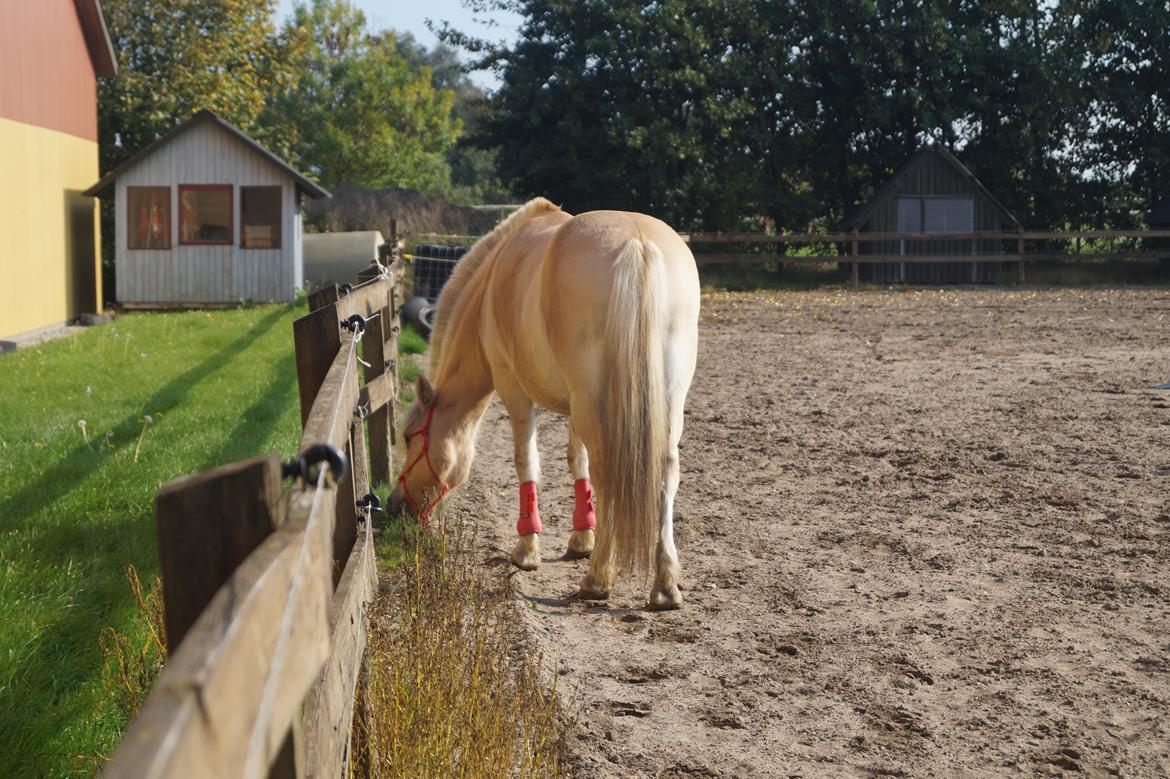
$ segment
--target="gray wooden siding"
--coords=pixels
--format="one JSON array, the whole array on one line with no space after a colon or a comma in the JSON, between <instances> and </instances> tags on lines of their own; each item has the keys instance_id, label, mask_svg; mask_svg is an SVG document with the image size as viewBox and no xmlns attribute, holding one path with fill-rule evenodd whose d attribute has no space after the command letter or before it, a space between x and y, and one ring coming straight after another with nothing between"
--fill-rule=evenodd
<instances>
[{"instance_id":1,"label":"gray wooden siding","mask_svg":"<svg viewBox=\"0 0 1170 779\"><path fill-rule=\"evenodd\" d=\"M949 163L936 154L926 154L904 173L885 195L860 229L864 232L898 232L898 198L905 196L943 196L972 198L974 205L974 231L1000 231L1008 228L1001 212L970 179L959 175ZM943 283L994 283L999 279L1000 263L996 261L963 263L889 263L863 264L860 269L864 280L880 282ZM1002 248L999 243L991 241L938 241L905 242L905 247L896 242L862 244L861 251L867 254L907 254L930 255L998 253Z\"/></svg>"},{"instance_id":2,"label":"gray wooden siding","mask_svg":"<svg viewBox=\"0 0 1170 779\"><path fill-rule=\"evenodd\" d=\"M116 184L116 283L118 300L129 303L224 303L247 299L257 301L291 301L302 276L299 247L301 226L294 179L216 126L205 124L190 129L121 175ZM233 188L233 243L229 245L179 245L179 184L231 184ZM126 189L131 186L169 186L171 190L171 224L172 246L171 250L128 250ZM240 186L273 185L282 187L282 249L240 249Z\"/></svg>"}]
</instances>

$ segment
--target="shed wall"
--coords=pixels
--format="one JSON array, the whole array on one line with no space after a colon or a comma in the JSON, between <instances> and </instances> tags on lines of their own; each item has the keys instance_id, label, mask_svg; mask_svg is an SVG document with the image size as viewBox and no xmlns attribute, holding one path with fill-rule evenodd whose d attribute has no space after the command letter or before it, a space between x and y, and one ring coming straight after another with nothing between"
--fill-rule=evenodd
<instances>
[{"instance_id":1,"label":"shed wall","mask_svg":"<svg viewBox=\"0 0 1170 779\"><path fill-rule=\"evenodd\" d=\"M298 265L300 232L295 181L286 173L225 132L209 124L200 124L185 132L121 175L116 182L116 275L118 300L128 303L223 303L247 299L255 301L291 301L301 276ZM179 184L229 184L233 186L233 242L229 245L180 245L178 190ZM171 250L129 250L128 241L127 186L168 186L171 190ZM255 185L280 186L282 190L281 249L240 249L240 187Z\"/></svg>"},{"instance_id":2,"label":"shed wall","mask_svg":"<svg viewBox=\"0 0 1170 779\"><path fill-rule=\"evenodd\" d=\"M972 197L974 206L974 231L1000 231L1006 228L1002 213L974 182L958 173L951 165L937 154L926 154L903 175L884 195L861 229L862 232L898 232L897 198L909 196L947 196ZM860 265L861 280L879 282L941 283L996 283L1000 275L1000 261L963 263L881 263ZM898 242L862 244L862 254L961 255L999 253L1002 248L1000 242L939 240L906 242L904 247Z\"/></svg>"}]
</instances>

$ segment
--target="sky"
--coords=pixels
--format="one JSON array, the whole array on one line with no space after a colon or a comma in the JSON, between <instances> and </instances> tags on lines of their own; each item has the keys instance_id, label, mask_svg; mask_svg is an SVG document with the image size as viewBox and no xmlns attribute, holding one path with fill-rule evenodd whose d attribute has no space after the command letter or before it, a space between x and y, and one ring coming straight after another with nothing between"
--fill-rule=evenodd
<instances>
[{"instance_id":1,"label":"sky","mask_svg":"<svg viewBox=\"0 0 1170 779\"><path fill-rule=\"evenodd\" d=\"M448 21L453 28L489 39L515 41L521 17L514 14L503 14L496 12L489 16L499 25L490 28L480 21L485 17L464 8L460 0L352 0L366 15L368 27L376 30L389 27L410 32L420 42L429 48L438 40L426 27L426 19L431 19L440 27L442 21ZM469 75L477 84L488 89L494 88L499 84L490 72L477 72ZM279 0L277 13L278 25L291 16L294 0Z\"/></svg>"}]
</instances>

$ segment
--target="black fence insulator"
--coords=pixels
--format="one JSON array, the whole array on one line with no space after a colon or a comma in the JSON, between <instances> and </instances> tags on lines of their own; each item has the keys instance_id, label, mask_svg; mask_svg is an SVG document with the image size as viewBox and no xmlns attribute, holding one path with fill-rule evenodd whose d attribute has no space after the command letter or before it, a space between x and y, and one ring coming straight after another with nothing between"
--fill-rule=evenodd
<instances>
[{"instance_id":1,"label":"black fence insulator","mask_svg":"<svg viewBox=\"0 0 1170 779\"><path fill-rule=\"evenodd\" d=\"M351 284L347 282L340 284L338 291L339 297L344 297L350 294L353 288Z\"/></svg>"},{"instance_id":2,"label":"black fence insulator","mask_svg":"<svg viewBox=\"0 0 1170 779\"><path fill-rule=\"evenodd\" d=\"M304 451L298 457L286 462L282 466L282 477L287 478L301 478L307 482L312 480L311 471L313 466L325 463L328 467L335 481L339 481L347 473L348 463L345 453L328 444L315 444Z\"/></svg>"},{"instance_id":3,"label":"black fence insulator","mask_svg":"<svg viewBox=\"0 0 1170 779\"><path fill-rule=\"evenodd\" d=\"M341 323L342 328L352 332L356 335L363 334L367 320L360 314L353 314Z\"/></svg>"},{"instance_id":4,"label":"black fence insulator","mask_svg":"<svg viewBox=\"0 0 1170 779\"><path fill-rule=\"evenodd\" d=\"M371 491L357 501L357 508L362 516L368 511L371 515L375 513L383 513L384 509L378 496Z\"/></svg>"}]
</instances>

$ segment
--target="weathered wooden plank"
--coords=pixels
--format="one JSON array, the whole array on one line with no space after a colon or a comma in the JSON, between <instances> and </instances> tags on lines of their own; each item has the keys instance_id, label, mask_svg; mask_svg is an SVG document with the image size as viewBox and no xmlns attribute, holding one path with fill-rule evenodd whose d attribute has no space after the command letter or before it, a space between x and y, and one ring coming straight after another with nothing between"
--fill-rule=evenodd
<instances>
[{"instance_id":1,"label":"weathered wooden plank","mask_svg":"<svg viewBox=\"0 0 1170 779\"><path fill-rule=\"evenodd\" d=\"M1086 231L1025 231L1019 232L997 231L950 233L924 233L864 232L858 233L858 240L864 243L891 241L986 240L991 241L1050 240L1140 238L1170 238L1170 230L1090 230ZM853 238L853 233L799 233L777 234L751 233L708 233L681 236L690 244L708 243L849 243Z\"/></svg>"},{"instance_id":2,"label":"weathered wooden plank","mask_svg":"<svg viewBox=\"0 0 1170 779\"><path fill-rule=\"evenodd\" d=\"M356 313L366 317L382 311L386 307L390 288L392 284L392 278L388 275L377 277L354 287L352 291L338 301L339 318L343 320Z\"/></svg>"},{"instance_id":3,"label":"weathered wooden plank","mask_svg":"<svg viewBox=\"0 0 1170 779\"><path fill-rule=\"evenodd\" d=\"M217 468L203 473L175 480L163 486L156 496L155 513L159 557L163 583L166 625L169 650L173 652L219 589L242 563L283 521L281 498L281 458L276 455L268 455Z\"/></svg>"},{"instance_id":4,"label":"weathered wooden plank","mask_svg":"<svg viewBox=\"0 0 1170 779\"><path fill-rule=\"evenodd\" d=\"M362 526L330 607L329 620L332 639L331 650L320 679L306 698L304 710L304 729L306 756L306 775L310 777L348 777L349 747L356 690L366 644L368 628L365 609L376 591L377 577L370 523L366 522Z\"/></svg>"},{"instance_id":5,"label":"weathered wooden plank","mask_svg":"<svg viewBox=\"0 0 1170 779\"><path fill-rule=\"evenodd\" d=\"M389 413L386 407L388 401L392 401L392 393L387 390L385 343L383 324L385 320L383 311L368 320L362 341L363 359L368 365L364 368L366 386L362 388L359 403L370 412L367 420L370 444L370 481L377 486L389 482L390 450Z\"/></svg>"},{"instance_id":6,"label":"weathered wooden plank","mask_svg":"<svg viewBox=\"0 0 1170 779\"><path fill-rule=\"evenodd\" d=\"M348 337L335 354L313 402L305 421L300 446L302 452L310 446L321 443L330 444L342 451L347 444L350 423L357 404L358 390L356 367L356 343Z\"/></svg>"},{"instance_id":7,"label":"weathered wooden plank","mask_svg":"<svg viewBox=\"0 0 1170 779\"><path fill-rule=\"evenodd\" d=\"M306 424L315 399L341 345L340 322L336 305L330 303L293 322L294 344L302 424Z\"/></svg>"},{"instance_id":8,"label":"weathered wooden plank","mask_svg":"<svg viewBox=\"0 0 1170 779\"><path fill-rule=\"evenodd\" d=\"M328 305L337 301L339 297L338 284L332 283L321 287L309 294L307 299L309 311L311 312Z\"/></svg>"},{"instance_id":9,"label":"weathered wooden plank","mask_svg":"<svg viewBox=\"0 0 1170 779\"><path fill-rule=\"evenodd\" d=\"M1152 259L1170 256L1170 248L1161 251L1103 252L1098 253L1070 254L1059 252L1039 252L1023 254L1003 254L901 255L891 254L800 256L777 254L749 254L727 253L694 255L697 265L735 264L740 266L781 262L805 264L858 262L863 264L886 263L922 263L1019 262L1053 261L1076 262L1084 260L1129 260Z\"/></svg>"},{"instance_id":10,"label":"weathered wooden plank","mask_svg":"<svg viewBox=\"0 0 1170 779\"><path fill-rule=\"evenodd\" d=\"M330 566L334 489L295 488L290 494L286 522L249 556L218 592L179 645L103 774L108 777L182 777L186 779L265 776L284 742L299 705L319 675L329 652L329 607L332 597Z\"/></svg>"},{"instance_id":11,"label":"weathered wooden plank","mask_svg":"<svg viewBox=\"0 0 1170 779\"><path fill-rule=\"evenodd\" d=\"M375 410L384 408L395 400L392 378L389 374L384 374L374 378L359 390L359 404ZM371 420L373 417L373 411L371 411Z\"/></svg>"}]
</instances>

